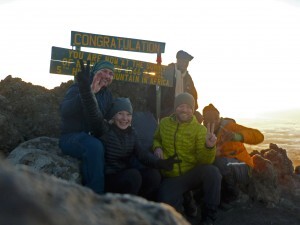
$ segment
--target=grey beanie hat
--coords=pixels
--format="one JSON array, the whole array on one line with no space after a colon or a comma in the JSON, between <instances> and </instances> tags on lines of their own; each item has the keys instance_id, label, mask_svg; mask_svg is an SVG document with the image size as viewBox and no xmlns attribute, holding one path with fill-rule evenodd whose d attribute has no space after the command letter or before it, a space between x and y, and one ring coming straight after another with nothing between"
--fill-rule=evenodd
<instances>
[{"instance_id":1,"label":"grey beanie hat","mask_svg":"<svg viewBox=\"0 0 300 225\"><path fill-rule=\"evenodd\" d=\"M115 99L114 100L108 114L110 119L118 112L122 111L126 111L132 114L133 112L132 104L131 103L129 98L120 97Z\"/></svg>"},{"instance_id":2,"label":"grey beanie hat","mask_svg":"<svg viewBox=\"0 0 300 225\"><path fill-rule=\"evenodd\" d=\"M109 69L113 71L114 71L114 66L111 62L103 60L104 61L99 61L95 63L91 71L91 72L95 74L97 72L102 69Z\"/></svg>"},{"instance_id":3,"label":"grey beanie hat","mask_svg":"<svg viewBox=\"0 0 300 225\"><path fill-rule=\"evenodd\" d=\"M176 57L178 59L182 59L186 60L191 61L194 57L188 53L182 50L181 50L177 52Z\"/></svg>"},{"instance_id":4,"label":"grey beanie hat","mask_svg":"<svg viewBox=\"0 0 300 225\"><path fill-rule=\"evenodd\" d=\"M94 76L99 70L104 69L109 69L113 71L114 71L114 66L111 62L103 60L104 61L99 61L95 63L91 70L90 77L90 84L93 80Z\"/></svg>"},{"instance_id":5,"label":"grey beanie hat","mask_svg":"<svg viewBox=\"0 0 300 225\"><path fill-rule=\"evenodd\" d=\"M186 92L179 94L175 97L174 106L175 111L177 107L182 104L187 104L191 106L194 112L195 106L195 102L194 97L190 94Z\"/></svg>"}]
</instances>

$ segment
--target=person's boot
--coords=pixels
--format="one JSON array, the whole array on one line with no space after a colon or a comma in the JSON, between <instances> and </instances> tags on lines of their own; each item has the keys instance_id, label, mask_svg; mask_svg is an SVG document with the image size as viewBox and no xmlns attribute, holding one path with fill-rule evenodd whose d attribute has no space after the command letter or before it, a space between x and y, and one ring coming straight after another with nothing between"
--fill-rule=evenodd
<instances>
[{"instance_id":1,"label":"person's boot","mask_svg":"<svg viewBox=\"0 0 300 225\"><path fill-rule=\"evenodd\" d=\"M191 191L189 191L183 194L183 204L184 210L186 214L187 215L191 217L196 217L197 215L198 210L197 207L196 203L193 196L193 192Z\"/></svg>"},{"instance_id":2,"label":"person's boot","mask_svg":"<svg viewBox=\"0 0 300 225\"><path fill-rule=\"evenodd\" d=\"M217 215L217 211L216 207L209 207L205 206L202 211L200 224L203 225L214 225Z\"/></svg>"}]
</instances>

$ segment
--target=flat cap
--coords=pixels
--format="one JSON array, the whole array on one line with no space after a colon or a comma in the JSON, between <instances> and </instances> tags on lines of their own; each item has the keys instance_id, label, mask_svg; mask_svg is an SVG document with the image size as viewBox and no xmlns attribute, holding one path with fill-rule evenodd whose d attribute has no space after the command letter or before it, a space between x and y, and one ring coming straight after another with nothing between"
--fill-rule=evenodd
<instances>
[{"instance_id":1,"label":"flat cap","mask_svg":"<svg viewBox=\"0 0 300 225\"><path fill-rule=\"evenodd\" d=\"M177 52L176 57L178 59L184 59L190 61L195 57L192 56L188 53L182 50L181 50Z\"/></svg>"}]
</instances>

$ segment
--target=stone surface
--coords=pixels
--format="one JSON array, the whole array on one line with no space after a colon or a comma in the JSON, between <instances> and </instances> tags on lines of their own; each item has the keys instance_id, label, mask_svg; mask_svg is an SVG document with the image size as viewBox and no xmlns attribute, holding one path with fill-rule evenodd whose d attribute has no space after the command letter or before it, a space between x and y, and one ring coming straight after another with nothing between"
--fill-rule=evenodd
<instances>
[{"instance_id":1,"label":"stone surface","mask_svg":"<svg viewBox=\"0 0 300 225\"><path fill-rule=\"evenodd\" d=\"M167 205L151 202L135 196L114 194L98 195L94 194L91 190L80 185L66 181L44 173L40 173L25 165L16 167L7 162L1 160L0 165L0 225L36 225L40 224L47 225L112 225L142 225L188 225L188 222L179 214Z\"/></svg>"}]
</instances>

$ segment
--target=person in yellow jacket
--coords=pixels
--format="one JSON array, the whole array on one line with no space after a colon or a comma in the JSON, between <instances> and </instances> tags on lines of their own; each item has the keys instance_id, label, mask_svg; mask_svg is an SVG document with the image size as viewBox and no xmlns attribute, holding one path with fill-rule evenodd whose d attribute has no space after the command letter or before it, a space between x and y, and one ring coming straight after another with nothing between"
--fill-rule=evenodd
<instances>
[{"instance_id":1,"label":"person in yellow jacket","mask_svg":"<svg viewBox=\"0 0 300 225\"><path fill-rule=\"evenodd\" d=\"M164 118L160 122L154 134L153 150L155 155L162 159L165 159L174 156L182 162L174 164L172 171L161 170L162 180L158 195L158 201L166 203L174 207L178 212L182 212L183 196L186 192L197 189L202 189L204 194L204 210L202 210L202 221L212 221L216 219L216 211L220 201L221 182L222 178L218 168L213 165L216 151L216 137L213 132L214 128L209 126L207 128L199 123L194 115L195 101L191 94L185 92L176 96L174 104L174 114Z\"/></svg>"},{"instance_id":2,"label":"person in yellow jacket","mask_svg":"<svg viewBox=\"0 0 300 225\"><path fill-rule=\"evenodd\" d=\"M234 119L220 117L220 114L217 108L212 104L210 104L203 108L203 122L206 127L209 124L214 124L214 132L217 137L217 148L216 159L214 163L220 170L223 177L222 188L222 199L226 204L236 199L239 193L238 184L247 184L253 167L253 159L246 150L244 143L254 145L263 142L264 136L259 130L246 127L236 123Z\"/></svg>"}]
</instances>

